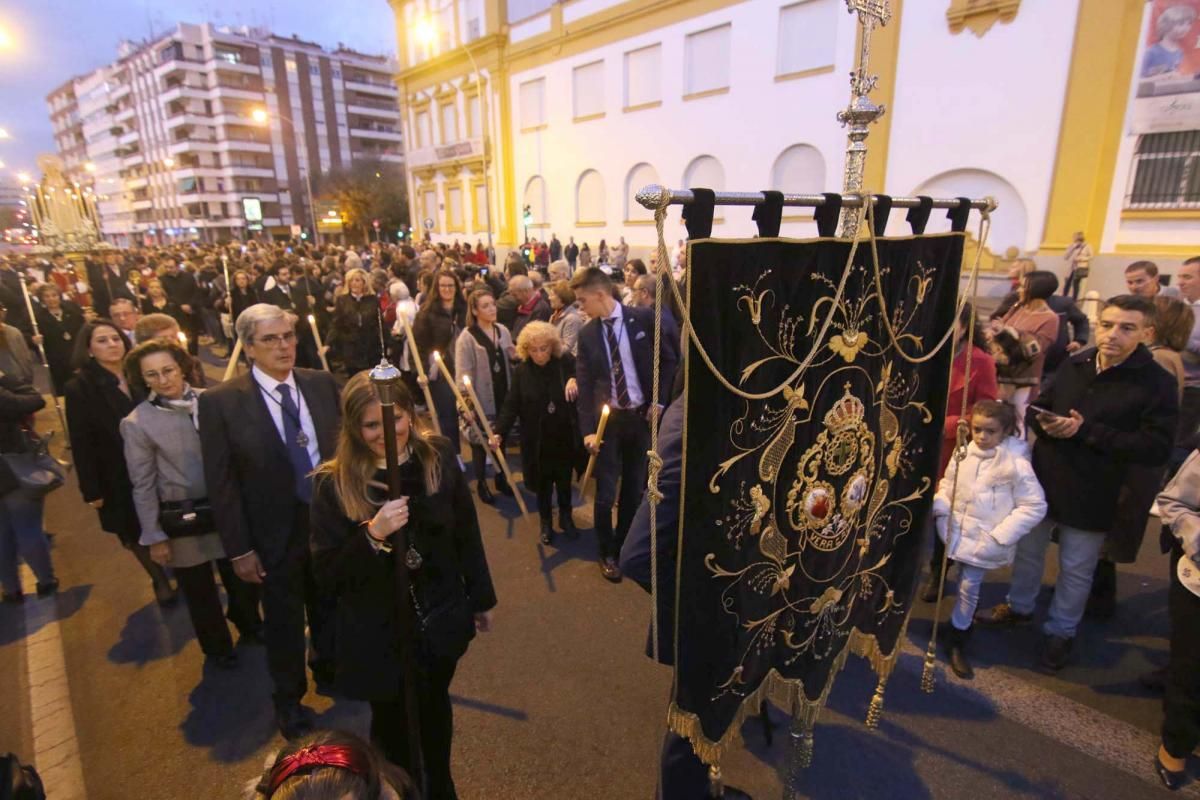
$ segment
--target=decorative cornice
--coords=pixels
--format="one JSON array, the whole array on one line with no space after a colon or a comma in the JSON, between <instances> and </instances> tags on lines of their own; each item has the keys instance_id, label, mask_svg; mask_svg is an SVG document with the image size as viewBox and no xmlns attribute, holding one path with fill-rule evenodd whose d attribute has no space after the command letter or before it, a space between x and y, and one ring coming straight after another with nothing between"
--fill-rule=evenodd
<instances>
[{"instance_id":1,"label":"decorative cornice","mask_svg":"<svg viewBox=\"0 0 1200 800\"><path fill-rule=\"evenodd\" d=\"M1021 0L951 0L951 5L946 14L951 32L958 35L964 27L970 29L977 37L981 37L997 22L1010 23L1016 18Z\"/></svg>"}]
</instances>

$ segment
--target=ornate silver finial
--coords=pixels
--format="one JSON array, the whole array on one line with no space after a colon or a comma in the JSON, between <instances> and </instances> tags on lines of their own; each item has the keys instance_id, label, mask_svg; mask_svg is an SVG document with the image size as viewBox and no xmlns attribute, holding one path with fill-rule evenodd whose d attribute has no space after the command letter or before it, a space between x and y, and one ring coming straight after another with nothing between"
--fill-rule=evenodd
<instances>
[{"instance_id":1,"label":"ornate silver finial","mask_svg":"<svg viewBox=\"0 0 1200 800\"><path fill-rule=\"evenodd\" d=\"M641 188L635 195L635 200L644 207L650 210L656 210L661 207L665 207L669 203L670 195L669 190L658 184L652 184Z\"/></svg>"},{"instance_id":2,"label":"ornate silver finial","mask_svg":"<svg viewBox=\"0 0 1200 800\"><path fill-rule=\"evenodd\" d=\"M399 385L402 379L400 370L391 364L384 356L378 365L371 369L369 377L376 390L380 403L384 405L391 405L395 403L395 387Z\"/></svg>"},{"instance_id":3,"label":"ornate silver finial","mask_svg":"<svg viewBox=\"0 0 1200 800\"><path fill-rule=\"evenodd\" d=\"M838 121L848 129L843 188L844 193L862 193L867 150L866 139L869 133L869 125L877 121L887 111L884 106L875 104L868 95L875 89L878 78L868 73L869 65L871 36L875 28L887 25L892 15L889 0L846 0L848 12L857 15L861 35L857 66L850 74L851 98L848 107L837 114ZM852 237L856 234L858 217L852 209L845 209L842 218L842 237Z\"/></svg>"}]
</instances>

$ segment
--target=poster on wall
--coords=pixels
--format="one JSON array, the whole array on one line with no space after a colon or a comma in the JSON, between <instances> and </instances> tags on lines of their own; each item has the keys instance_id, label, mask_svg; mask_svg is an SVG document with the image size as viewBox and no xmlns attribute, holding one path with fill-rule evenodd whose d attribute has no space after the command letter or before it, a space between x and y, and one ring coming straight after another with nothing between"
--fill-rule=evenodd
<instances>
[{"instance_id":1,"label":"poster on wall","mask_svg":"<svg viewBox=\"0 0 1200 800\"><path fill-rule=\"evenodd\" d=\"M1131 124L1131 133L1141 134L1200 129L1200 0L1153 0L1149 4L1149 18L1140 58L1136 66L1136 94Z\"/></svg>"}]
</instances>

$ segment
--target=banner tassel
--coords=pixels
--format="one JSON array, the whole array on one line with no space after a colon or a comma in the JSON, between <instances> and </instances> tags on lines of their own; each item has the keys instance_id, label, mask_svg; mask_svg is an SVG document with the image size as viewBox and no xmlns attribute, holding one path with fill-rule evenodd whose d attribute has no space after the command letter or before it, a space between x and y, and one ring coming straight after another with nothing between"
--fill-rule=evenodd
<instances>
[{"instance_id":1,"label":"banner tassel","mask_svg":"<svg viewBox=\"0 0 1200 800\"><path fill-rule=\"evenodd\" d=\"M869 707L865 722L867 728L872 729L877 729L882 715L885 689L887 680L887 676L882 676L879 680L871 701Z\"/></svg>"}]
</instances>

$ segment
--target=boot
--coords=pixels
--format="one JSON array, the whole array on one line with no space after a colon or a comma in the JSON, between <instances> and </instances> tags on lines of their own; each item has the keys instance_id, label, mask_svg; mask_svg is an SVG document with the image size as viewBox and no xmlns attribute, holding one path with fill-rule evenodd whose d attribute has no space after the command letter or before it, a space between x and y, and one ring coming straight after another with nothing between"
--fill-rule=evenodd
<instances>
[{"instance_id":1,"label":"boot","mask_svg":"<svg viewBox=\"0 0 1200 800\"><path fill-rule=\"evenodd\" d=\"M573 540L579 538L579 532L573 521L573 516L570 509L564 510L560 509L559 514L559 525L564 535Z\"/></svg>"},{"instance_id":2,"label":"boot","mask_svg":"<svg viewBox=\"0 0 1200 800\"><path fill-rule=\"evenodd\" d=\"M495 498L485 479L480 479L477 483L477 491L479 499L484 503L489 505L494 504Z\"/></svg>"},{"instance_id":3,"label":"boot","mask_svg":"<svg viewBox=\"0 0 1200 800\"><path fill-rule=\"evenodd\" d=\"M959 630L951 624L947 631L946 642L948 659L952 670L960 679L971 680L974 676L974 671L966 656L966 645L970 635L971 629Z\"/></svg>"},{"instance_id":4,"label":"boot","mask_svg":"<svg viewBox=\"0 0 1200 800\"><path fill-rule=\"evenodd\" d=\"M495 480L496 492L510 497L514 494L512 487L508 483L502 471L496 473Z\"/></svg>"},{"instance_id":5,"label":"boot","mask_svg":"<svg viewBox=\"0 0 1200 800\"><path fill-rule=\"evenodd\" d=\"M550 517L548 515L541 517L540 530L540 540L543 545L550 545L552 541L554 533Z\"/></svg>"}]
</instances>

